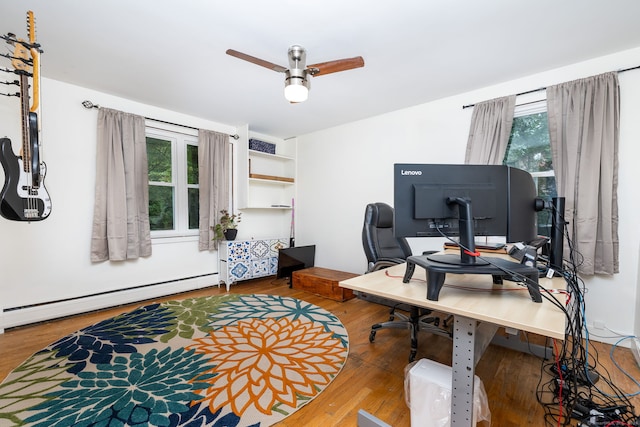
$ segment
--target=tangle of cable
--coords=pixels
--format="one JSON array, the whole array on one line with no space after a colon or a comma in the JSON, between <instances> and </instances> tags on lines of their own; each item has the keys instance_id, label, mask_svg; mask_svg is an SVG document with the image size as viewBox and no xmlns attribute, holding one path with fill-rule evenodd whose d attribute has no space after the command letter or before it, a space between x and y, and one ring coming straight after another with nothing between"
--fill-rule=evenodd
<instances>
[{"instance_id":1,"label":"tangle of cable","mask_svg":"<svg viewBox=\"0 0 640 427\"><path fill-rule=\"evenodd\" d=\"M574 249L569 233L565 229L565 237L569 250L569 260L563 260L563 270L558 272L565 280L570 297L566 307L567 325L564 341L559 345L554 341L555 355L554 360L543 360L541 366L541 374L537 390L537 399L544 408L546 426L566 426L571 425L572 420L578 420L578 426L640 426L638 417L627 395L612 381L609 373L598 361L599 356L595 348L589 343L589 333L586 322L586 310L584 298L585 287L577 272L583 257Z\"/></svg>"},{"instance_id":2,"label":"tangle of cable","mask_svg":"<svg viewBox=\"0 0 640 427\"><path fill-rule=\"evenodd\" d=\"M578 420L578 426L621 426L640 427L640 419L636 414L627 394L614 384L608 371L598 363L598 353L589 342L589 334L586 322L586 311L584 298L585 288L584 283L577 274L578 268L582 262L582 256L574 249L572 240L565 228L565 237L569 250L569 260L563 260L562 271L556 271L567 282L567 302L561 302L548 290L526 277L507 269L501 268L510 279L519 281L524 286L540 286L542 297L563 311L567 320L565 338L560 345L554 340L554 360L542 360L540 377L536 394L538 402L545 408L545 424L549 426L569 426L573 420ZM491 257L477 257L496 266L491 261ZM443 237L453 240L436 227ZM467 248L454 241L458 245L469 252L473 252Z\"/></svg>"}]
</instances>

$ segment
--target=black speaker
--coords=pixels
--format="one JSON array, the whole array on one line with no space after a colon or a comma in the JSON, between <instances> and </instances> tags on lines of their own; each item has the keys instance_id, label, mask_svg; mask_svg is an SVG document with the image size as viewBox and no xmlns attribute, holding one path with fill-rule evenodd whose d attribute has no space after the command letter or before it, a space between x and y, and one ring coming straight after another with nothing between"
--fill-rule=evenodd
<instances>
[{"instance_id":1,"label":"black speaker","mask_svg":"<svg viewBox=\"0 0 640 427\"><path fill-rule=\"evenodd\" d=\"M565 197L556 197L552 199L553 212L552 210L552 226L550 239L549 266L551 268L558 272L563 271L563 247L565 227L566 223L564 219L565 201Z\"/></svg>"}]
</instances>

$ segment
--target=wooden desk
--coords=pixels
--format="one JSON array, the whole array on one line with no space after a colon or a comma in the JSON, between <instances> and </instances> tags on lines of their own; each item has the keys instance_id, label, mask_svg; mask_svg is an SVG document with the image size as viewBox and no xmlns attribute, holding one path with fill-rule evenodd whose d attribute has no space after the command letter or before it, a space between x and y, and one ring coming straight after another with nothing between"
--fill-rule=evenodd
<instances>
[{"instance_id":1,"label":"wooden desk","mask_svg":"<svg viewBox=\"0 0 640 427\"><path fill-rule=\"evenodd\" d=\"M565 335L565 314L544 298L542 303L534 303L531 299L527 288L507 281L502 285L493 285L491 276L483 275L467 275L447 274L445 284L440 293L438 302L426 299L427 286L425 269L417 268L410 283L404 284L402 280L406 267L406 263L397 266L360 276L340 282L340 286L350 289L393 300L454 315L454 333L453 340L451 422L451 426L471 426L473 421L473 381L476 363L483 350L477 346L476 338L480 333L481 327L487 325L504 326L563 340ZM549 279L541 278L538 284L547 289L565 289L564 279L560 278ZM555 294L556 298L564 303L565 299L562 294Z\"/></svg>"}]
</instances>

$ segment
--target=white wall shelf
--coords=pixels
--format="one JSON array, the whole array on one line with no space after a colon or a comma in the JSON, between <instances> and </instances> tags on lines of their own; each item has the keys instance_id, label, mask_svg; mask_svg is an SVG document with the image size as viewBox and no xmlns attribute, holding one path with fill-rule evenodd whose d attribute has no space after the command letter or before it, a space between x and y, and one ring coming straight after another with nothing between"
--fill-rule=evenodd
<instances>
[{"instance_id":1,"label":"white wall shelf","mask_svg":"<svg viewBox=\"0 0 640 427\"><path fill-rule=\"evenodd\" d=\"M240 134L237 153L238 182L237 187L238 205L239 209L291 209L292 200L295 196L296 187L295 183L296 177L296 139L285 140L251 132L250 133L247 126ZM258 139L275 145L275 154L249 149L249 138Z\"/></svg>"},{"instance_id":2,"label":"white wall shelf","mask_svg":"<svg viewBox=\"0 0 640 427\"><path fill-rule=\"evenodd\" d=\"M249 149L248 152L250 156L262 157L269 158L276 158L284 160L296 161L294 157L282 155L265 153L263 152Z\"/></svg>"},{"instance_id":3,"label":"white wall shelf","mask_svg":"<svg viewBox=\"0 0 640 427\"><path fill-rule=\"evenodd\" d=\"M259 178L249 177L249 182L263 183L277 185L282 185L286 186L293 185L296 183L294 182L284 181L273 179Z\"/></svg>"}]
</instances>

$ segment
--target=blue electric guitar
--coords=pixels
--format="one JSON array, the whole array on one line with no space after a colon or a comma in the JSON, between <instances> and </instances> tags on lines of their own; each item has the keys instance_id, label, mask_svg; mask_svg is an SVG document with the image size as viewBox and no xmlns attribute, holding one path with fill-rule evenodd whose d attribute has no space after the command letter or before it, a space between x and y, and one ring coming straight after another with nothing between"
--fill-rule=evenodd
<instances>
[{"instance_id":1,"label":"blue electric guitar","mask_svg":"<svg viewBox=\"0 0 640 427\"><path fill-rule=\"evenodd\" d=\"M33 18L33 13L29 10L28 17L30 40L29 45L21 40L16 40L12 64L20 78L20 95L22 111L22 146L20 155L16 156L13 152L10 138L0 138L0 162L4 170L5 180L3 188L0 194L0 215L9 220L22 221L38 221L47 218L51 211L51 201L48 193L44 185L44 178L46 171L46 165L40 161L40 151L37 113L39 94L39 54L35 40L35 30ZM33 105L29 108L29 75L33 75Z\"/></svg>"}]
</instances>

